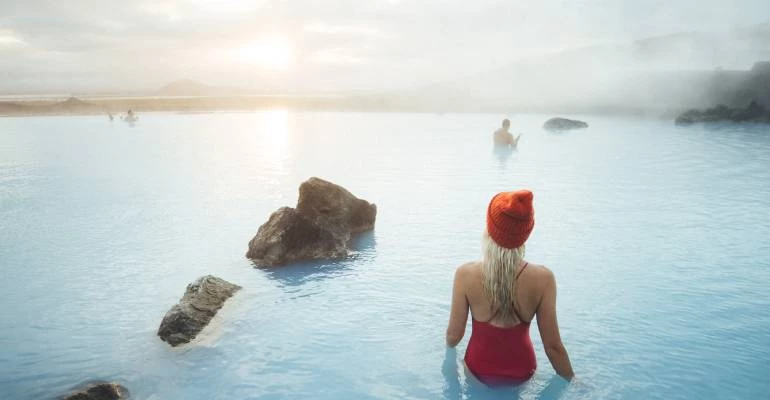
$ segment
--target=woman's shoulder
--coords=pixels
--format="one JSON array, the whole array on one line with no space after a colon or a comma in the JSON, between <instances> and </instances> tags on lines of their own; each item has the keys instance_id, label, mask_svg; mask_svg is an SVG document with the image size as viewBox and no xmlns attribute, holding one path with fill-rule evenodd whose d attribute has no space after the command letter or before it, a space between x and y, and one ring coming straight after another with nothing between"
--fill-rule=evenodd
<instances>
[{"instance_id":1,"label":"woman's shoulder","mask_svg":"<svg viewBox=\"0 0 770 400\"><path fill-rule=\"evenodd\" d=\"M481 273L481 261L472 261L461 264L456 270L456 274L458 277L465 278L473 276Z\"/></svg>"},{"instance_id":2,"label":"woman's shoulder","mask_svg":"<svg viewBox=\"0 0 770 400\"><path fill-rule=\"evenodd\" d=\"M471 272L476 270L480 270L482 265L481 266L481 261L475 260L477 261L470 261L462 264L457 267L457 271L467 272Z\"/></svg>"},{"instance_id":3,"label":"woman's shoulder","mask_svg":"<svg viewBox=\"0 0 770 400\"><path fill-rule=\"evenodd\" d=\"M527 268L527 269L531 271L532 277L537 279L539 281L545 283L551 282L555 280L554 274L549 268L544 265L529 262Z\"/></svg>"}]
</instances>

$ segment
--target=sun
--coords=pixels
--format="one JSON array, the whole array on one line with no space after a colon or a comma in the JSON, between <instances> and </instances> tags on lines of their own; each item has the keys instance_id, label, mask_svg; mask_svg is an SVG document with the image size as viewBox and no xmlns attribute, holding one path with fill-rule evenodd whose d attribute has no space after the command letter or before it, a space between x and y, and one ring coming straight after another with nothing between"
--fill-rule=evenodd
<instances>
[{"instance_id":1,"label":"sun","mask_svg":"<svg viewBox=\"0 0 770 400\"><path fill-rule=\"evenodd\" d=\"M290 44L284 37L270 37L256 40L249 42L235 51L235 55L238 61L248 63L258 67L281 70L289 67L293 60L293 56Z\"/></svg>"}]
</instances>

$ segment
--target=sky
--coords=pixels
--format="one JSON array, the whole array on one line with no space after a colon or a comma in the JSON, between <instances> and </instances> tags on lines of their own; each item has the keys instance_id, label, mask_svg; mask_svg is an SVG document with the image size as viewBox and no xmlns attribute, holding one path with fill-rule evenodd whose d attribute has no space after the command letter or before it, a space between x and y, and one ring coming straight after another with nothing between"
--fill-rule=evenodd
<instances>
[{"instance_id":1,"label":"sky","mask_svg":"<svg viewBox=\"0 0 770 400\"><path fill-rule=\"evenodd\" d=\"M194 79L211 85L272 90L317 91L380 90L408 88L480 73L520 60L581 47L629 43L637 39L681 32L730 32L747 27L770 23L770 3L766 0L558 0L524 1L460 0L248 0L141 0L123 1L101 0L0 0L0 93L61 91L82 92L153 90L175 79Z\"/></svg>"}]
</instances>

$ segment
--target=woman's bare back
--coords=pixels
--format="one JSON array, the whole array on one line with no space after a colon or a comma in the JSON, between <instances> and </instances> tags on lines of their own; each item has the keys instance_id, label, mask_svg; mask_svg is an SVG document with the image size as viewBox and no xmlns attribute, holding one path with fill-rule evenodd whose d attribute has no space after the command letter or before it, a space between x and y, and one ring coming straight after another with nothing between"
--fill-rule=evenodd
<instances>
[{"instance_id":1,"label":"woman's bare back","mask_svg":"<svg viewBox=\"0 0 770 400\"><path fill-rule=\"evenodd\" d=\"M561 339L556 314L556 283L553 273L544 266L529 263L516 282L515 295L517 312L526 320L502 321L496 319L490 300L483 289L482 262L472 262L461 265L456 272L452 306L447 334L447 343L454 347L463 337L469 309L474 319L504 328L513 326L523 322L531 322L536 316L538 328L546 354L557 373L566 379L571 379L574 375L570 361Z\"/></svg>"},{"instance_id":2,"label":"woman's bare back","mask_svg":"<svg viewBox=\"0 0 770 400\"><path fill-rule=\"evenodd\" d=\"M479 321L488 322L497 327L507 327L515 325L521 322L530 322L535 318L536 312L543 295L543 286L542 281L547 277L543 272L549 272L544 266L529 263L517 280L515 290L516 308L518 312L525 321L503 321L496 317L490 300L483 289L482 262L471 262L461 267L465 269L465 288L468 301L473 318Z\"/></svg>"}]
</instances>

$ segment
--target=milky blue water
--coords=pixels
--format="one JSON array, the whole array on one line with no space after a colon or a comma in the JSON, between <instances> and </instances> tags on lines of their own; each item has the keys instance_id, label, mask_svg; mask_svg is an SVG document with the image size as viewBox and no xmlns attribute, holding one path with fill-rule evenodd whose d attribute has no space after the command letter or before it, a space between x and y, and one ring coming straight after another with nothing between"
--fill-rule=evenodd
<instances>
[{"instance_id":1,"label":"milky blue water","mask_svg":"<svg viewBox=\"0 0 770 400\"><path fill-rule=\"evenodd\" d=\"M590 129L553 135L539 128L548 115L513 115L513 132L524 132L517 152L494 153L490 136L503 116L300 112L279 111L199 115L145 114L134 128L102 117L3 118L0 127L0 399L52 399L90 380L115 380L129 388L134 399L267 399L280 398L481 399L502 398L541 399L767 399L770 385L770 128L734 125L675 127L670 121L589 117ZM444 339L454 267L479 257L486 203L495 192L526 187L534 190L537 224L528 244L528 260L550 266L559 284L558 311L561 331L579 380L569 386L556 377L543 352L536 326L531 326L540 367L532 381L518 388L486 389L465 372L460 362L468 337L455 352L445 350ZM257 270L244 256L247 243L273 210L296 202L298 184L313 175L334 181L379 206L376 230L357 239L357 253L347 260ZM187 284L204 274L213 274L243 286L196 344L173 350L154 335L164 314L181 297Z\"/></svg>"}]
</instances>

